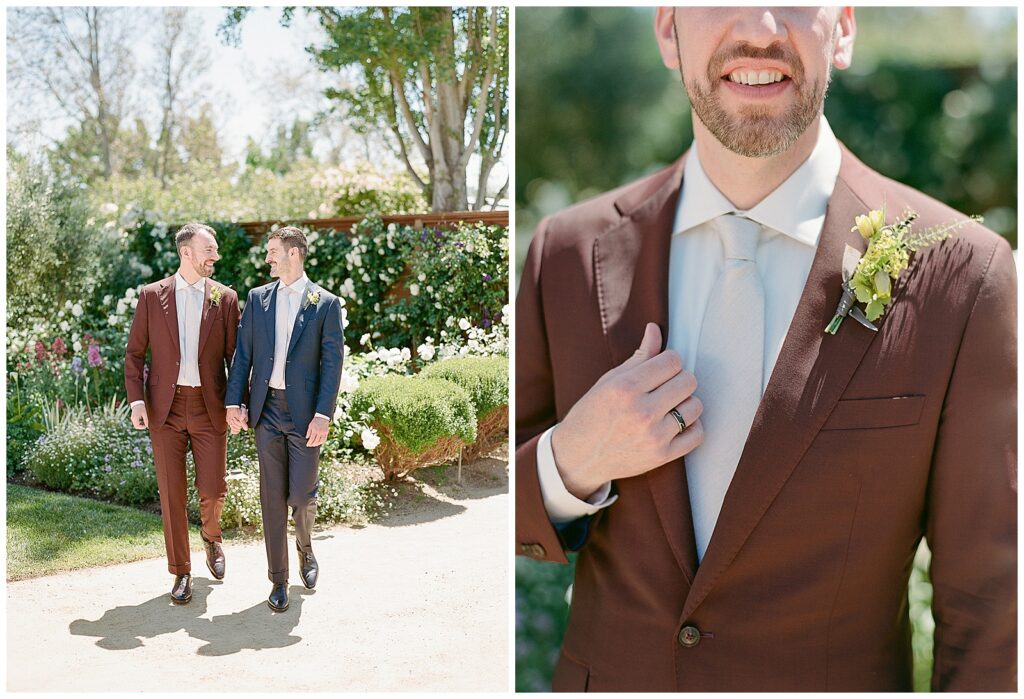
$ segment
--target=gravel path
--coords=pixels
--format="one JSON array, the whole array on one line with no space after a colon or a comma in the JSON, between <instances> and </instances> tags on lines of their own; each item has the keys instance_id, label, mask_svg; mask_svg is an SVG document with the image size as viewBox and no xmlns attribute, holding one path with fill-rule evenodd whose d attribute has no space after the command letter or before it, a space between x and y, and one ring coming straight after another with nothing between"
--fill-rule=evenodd
<instances>
[{"instance_id":1,"label":"gravel path","mask_svg":"<svg viewBox=\"0 0 1024 699\"><path fill-rule=\"evenodd\" d=\"M338 527L315 533L313 546L322 570L316 590L305 590L292 570L289 611L274 615L264 602L270 589L263 542L226 545L227 575L221 582L209 575L200 552L193 552L194 596L190 605L172 606L167 595L173 581L162 558L7 583L7 687L8 691L504 691L509 687L508 511L507 460L485 459L465 468L463 484L422 485L423 497L383 522L360 528Z\"/></svg>"}]
</instances>

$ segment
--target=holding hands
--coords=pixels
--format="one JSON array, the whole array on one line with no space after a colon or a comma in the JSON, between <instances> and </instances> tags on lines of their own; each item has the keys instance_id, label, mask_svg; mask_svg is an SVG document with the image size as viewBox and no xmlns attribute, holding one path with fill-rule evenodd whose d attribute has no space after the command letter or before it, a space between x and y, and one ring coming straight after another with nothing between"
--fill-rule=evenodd
<instances>
[{"instance_id":1,"label":"holding hands","mask_svg":"<svg viewBox=\"0 0 1024 699\"><path fill-rule=\"evenodd\" d=\"M604 374L574 406L552 433L552 446L558 471L568 491L580 499L586 499L607 481L640 475L690 452L703 442L703 426L699 420L703 407L699 399L693 395L697 385L695 375L683 369L681 357L672 350L661 351L661 330L655 323L648 323L641 345L629 359ZM671 412L674 408L688 426L684 429Z\"/></svg>"},{"instance_id":2,"label":"holding hands","mask_svg":"<svg viewBox=\"0 0 1024 699\"><path fill-rule=\"evenodd\" d=\"M249 428L248 421L248 417L246 411L240 407L229 407L227 410L227 420L233 436L241 431Z\"/></svg>"}]
</instances>

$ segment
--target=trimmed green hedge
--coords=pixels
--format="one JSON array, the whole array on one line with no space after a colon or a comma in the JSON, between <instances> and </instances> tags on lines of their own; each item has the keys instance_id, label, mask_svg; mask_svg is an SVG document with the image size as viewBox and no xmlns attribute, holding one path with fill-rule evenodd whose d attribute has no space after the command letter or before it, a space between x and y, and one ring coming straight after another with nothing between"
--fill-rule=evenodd
<instances>
[{"instance_id":1,"label":"trimmed green hedge","mask_svg":"<svg viewBox=\"0 0 1024 699\"><path fill-rule=\"evenodd\" d=\"M469 393L475 405L476 417L480 419L495 409L509 403L509 375L508 358L500 355L488 357L456 357L437 362L426 367L421 373L420 377L443 379L459 385Z\"/></svg>"},{"instance_id":2,"label":"trimmed green hedge","mask_svg":"<svg viewBox=\"0 0 1024 699\"><path fill-rule=\"evenodd\" d=\"M417 454L426 451L441 438L453 436L468 444L475 440L475 407L468 392L451 382L439 379L397 376L372 377L362 382L353 395L352 406L355 411L372 411L375 423L387 427L399 445Z\"/></svg>"},{"instance_id":3,"label":"trimmed green hedge","mask_svg":"<svg viewBox=\"0 0 1024 699\"><path fill-rule=\"evenodd\" d=\"M473 443L476 438L476 409L470 394L463 388L449 381L426 377L385 376L369 378L360 385L351 398L354 411L370 413L374 416L372 425L379 434L381 442L374 450L374 455L388 480L399 478L418 468L447 461L456 457L462 447Z\"/></svg>"}]
</instances>

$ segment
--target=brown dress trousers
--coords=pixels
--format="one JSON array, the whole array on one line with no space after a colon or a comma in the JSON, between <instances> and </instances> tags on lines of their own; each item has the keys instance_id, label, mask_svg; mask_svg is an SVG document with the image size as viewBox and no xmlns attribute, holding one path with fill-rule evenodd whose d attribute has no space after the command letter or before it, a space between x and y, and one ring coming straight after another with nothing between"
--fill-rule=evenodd
<instances>
[{"instance_id":1,"label":"brown dress trousers","mask_svg":"<svg viewBox=\"0 0 1024 699\"><path fill-rule=\"evenodd\" d=\"M804 290L752 425L705 555L698 564L689 502L685 457L613 484L618 500L594 516L555 528L547 518L537 476L536 447L540 435L564 416L603 374L632 355L651 321L668 337L668 264L673 221L682 181L684 161L544 220L530 245L516 301L516 528L518 554L565 563L567 550L579 550L567 628L553 682L556 691L908 691L913 687L907 585L915 552L923 537L930 547L935 631L933 690L1015 691L1017 651L1016 277L1008 243L980 225L966 225L949 240L914 254L875 333L847 318L835 336L824 333L840 298L842 262L846 245L863 252L867 243L852 229L856 216L885 205L889 223L909 207L920 214L915 231L961 219L963 214L872 171L843 147L842 162Z\"/></svg>"},{"instance_id":2,"label":"brown dress trousers","mask_svg":"<svg viewBox=\"0 0 1024 699\"><path fill-rule=\"evenodd\" d=\"M187 514L186 449L191 448L196 470L195 485L199 495L203 537L209 541L221 541L220 518L227 489L225 480L227 427L224 399L227 371L234 351L239 315L237 295L233 290L210 279L206 279L202 317L200 324L198 360L201 387L176 386L181 361L175 295L175 277L171 276L142 288L129 335L125 360L125 382L129 402L145 399L158 483L169 572L176 575L191 572ZM216 305L211 298L213 288L220 290ZM150 355L148 377L145 373L147 349Z\"/></svg>"}]
</instances>

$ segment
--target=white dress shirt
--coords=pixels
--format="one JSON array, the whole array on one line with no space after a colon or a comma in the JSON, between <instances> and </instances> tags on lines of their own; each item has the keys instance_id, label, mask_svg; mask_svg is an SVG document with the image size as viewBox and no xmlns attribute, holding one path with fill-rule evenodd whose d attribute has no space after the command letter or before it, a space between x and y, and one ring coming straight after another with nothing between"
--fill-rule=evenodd
<instances>
[{"instance_id":1,"label":"white dress shirt","mask_svg":"<svg viewBox=\"0 0 1024 699\"><path fill-rule=\"evenodd\" d=\"M276 389L285 389L285 370L287 358L287 353L296 318L301 307L308 278L304 273L299 279L289 285L279 284L277 291L274 360L271 376L269 383L270 387Z\"/></svg>"},{"instance_id":2,"label":"white dress shirt","mask_svg":"<svg viewBox=\"0 0 1024 699\"><path fill-rule=\"evenodd\" d=\"M716 218L734 212L762 224L756 259L765 292L764 361L762 393L766 387L802 293L823 226L827 205L837 179L841 162L840 146L823 115L816 144L810 156L779 186L749 211L738 210L709 180L700 163L696 146L691 149L685 164L682 191L677 206L669 259L669 323L667 347L679 353L687 370L693 372L703 318L712 288L724 264L724 255L717 228L712 224ZM540 488L549 519L554 523L564 523L595 512L613 503L618 496L609 497L611 483L607 483L584 502L567 491L556 468L551 442L552 427L538 441L537 461Z\"/></svg>"},{"instance_id":3,"label":"white dress shirt","mask_svg":"<svg viewBox=\"0 0 1024 699\"><path fill-rule=\"evenodd\" d=\"M205 277L190 285L179 273L175 278L175 299L179 338L180 363L177 385L196 387L201 385L198 363L199 336L206 281Z\"/></svg>"}]
</instances>

